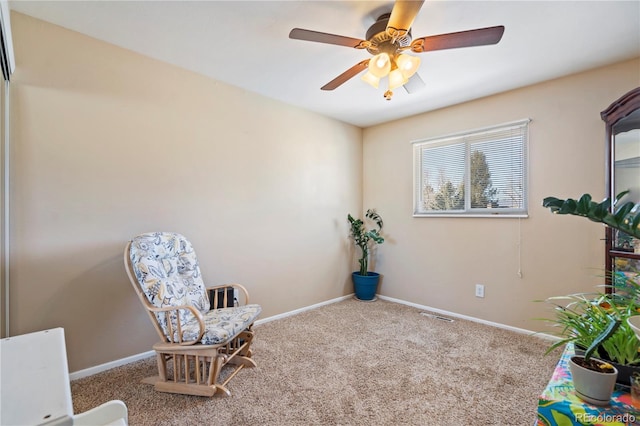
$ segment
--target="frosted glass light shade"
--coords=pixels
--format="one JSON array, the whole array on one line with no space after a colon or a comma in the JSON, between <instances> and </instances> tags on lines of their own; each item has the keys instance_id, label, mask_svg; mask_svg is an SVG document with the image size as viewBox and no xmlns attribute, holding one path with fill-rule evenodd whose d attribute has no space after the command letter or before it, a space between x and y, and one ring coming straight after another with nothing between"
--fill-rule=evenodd
<instances>
[{"instance_id":1,"label":"frosted glass light shade","mask_svg":"<svg viewBox=\"0 0 640 426\"><path fill-rule=\"evenodd\" d=\"M402 54L397 57L396 62L398 67L406 79L411 77L417 70L419 66L421 61L418 57L405 54Z\"/></svg>"},{"instance_id":2,"label":"frosted glass light shade","mask_svg":"<svg viewBox=\"0 0 640 426\"><path fill-rule=\"evenodd\" d=\"M380 78L379 78L374 75L369 71L367 71L361 78L361 80L369 84L375 88L377 89L379 86Z\"/></svg>"},{"instance_id":3,"label":"frosted glass light shade","mask_svg":"<svg viewBox=\"0 0 640 426\"><path fill-rule=\"evenodd\" d=\"M396 69L395 69L389 73L389 90L393 90L405 84L408 80L398 68Z\"/></svg>"},{"instance_id":4,"label":"frosted glass light shade","mask_svg":"<svg viewBox=\"0 0 640 426\"><path fill-rule=\"evenodd\" d=\"M382 78L386 76L389 72L391 68L391 59L387 53L380 53L372 58L369 62L368 68L371 73L378 78Z\"/></svg>"}]
</instances>

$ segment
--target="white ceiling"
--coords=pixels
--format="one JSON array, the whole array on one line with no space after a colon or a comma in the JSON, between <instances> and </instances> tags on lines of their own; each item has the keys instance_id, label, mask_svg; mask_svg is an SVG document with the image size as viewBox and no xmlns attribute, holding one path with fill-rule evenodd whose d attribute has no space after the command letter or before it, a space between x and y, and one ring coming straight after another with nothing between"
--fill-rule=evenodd
<instances>
[{"instance_id":1,"label":"white ceiling","mask_svg":"<svg viewBox=\"0 0 640 426\"><path fill-rule=\"evenodd\" d=\"M422 53L419 73L426 86L419 92L410 95L398 88L391 102L383 99L384 88L374 89L356 77L333 91L321 91L320 87L363 59L370 57L368 52L340 46L288 39L289 30L296 27L364 39L366 31L380 14L391 10L394 2L341 1L47 1L10 0L11 9L88 35L151 57L186 68L247 90L359 126L365 127L540 82L546 80L640 56L640 1L426 1L412 27L414 38L504 24L506 29L501 42L496 45Z\"/></svg>"}]
</instances>

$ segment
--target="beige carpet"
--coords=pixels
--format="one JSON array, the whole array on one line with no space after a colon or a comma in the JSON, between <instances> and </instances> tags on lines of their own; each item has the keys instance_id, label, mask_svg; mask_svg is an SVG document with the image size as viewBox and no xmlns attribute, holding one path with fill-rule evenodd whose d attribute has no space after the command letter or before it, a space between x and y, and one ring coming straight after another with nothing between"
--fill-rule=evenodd
<instances>
[{"instance_id":1,"label":"beige carpet","mask_svg":"<svg viewBox=\"0 0 640 426\"><path fill-rule=\"evenodd\" d=\"M154 357L72 382L72 394L75 412L81 412L112 399L121 399L128 405L130 425L401 425L532 425L536 417L537 398L549 380L560 353L542 356L549 343L533 337L461 320L447 322L423 315L419 309L385 301L365 302L351 299L257 326L254 356L259 368L243 370L228 384L233 396L226 398L205 398L155 392L152 386L140 383L141 378L158 374Z\"/></svg>"}]
</instances>

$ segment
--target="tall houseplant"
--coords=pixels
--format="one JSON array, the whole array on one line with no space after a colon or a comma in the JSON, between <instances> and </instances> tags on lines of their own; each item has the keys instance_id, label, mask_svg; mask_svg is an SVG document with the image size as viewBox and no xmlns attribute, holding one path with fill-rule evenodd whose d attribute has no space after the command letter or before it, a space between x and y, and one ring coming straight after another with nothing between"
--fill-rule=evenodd
<instances>
[{"instance_id":1,"label":"tall houseplant","mask_svg":"<svg viewBox=\"0 0 640 426\"><path fill-rule=\"evenodd\" d=\"M375 228L367 229L365 222L361 219L356 219L352 215L348 214L347 218L350 225L350 236L361 251L361 257L359 258L360 270L352 273L352 278L355 294L358 299L365 300L374 300L379 280L379 274L368 270L370 247L373 244L382 244L384 240L380 233L383 226L383 221L380 215L373 209L368 209L364 217L375 224Z\"/></svg>"}]
</instances>

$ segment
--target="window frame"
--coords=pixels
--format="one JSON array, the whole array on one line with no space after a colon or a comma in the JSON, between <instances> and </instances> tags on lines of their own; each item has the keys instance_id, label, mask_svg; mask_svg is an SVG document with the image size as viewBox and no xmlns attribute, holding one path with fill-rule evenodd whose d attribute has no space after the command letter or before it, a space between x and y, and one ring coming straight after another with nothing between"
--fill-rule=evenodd
<instances>
[{"instance_id":1,"label":"window frame","mask_svg":"<svg viewBox=\"0 0 640 426\"><path fill-rule=\"evenodd\" d=\"M528 118L506 123L434 137L412 141L413 161L413 217L481 217L528 218L529 174L529 124L532 120ZM424 201L423 196L423 150L426 146L431 148L449 146L464 143L465 147L464 184L466 188L470 188L470 181L471 155L470 145L478 142L477 137L488 134L496 134L496 139L489 139L485 141L500 140L499 133L516 129L522 131L522 204L522 208L472 208L470 204L471 191L465 191L464 209L458 210L425 210L422 206Z\"/></svg>"}]
</instances>

